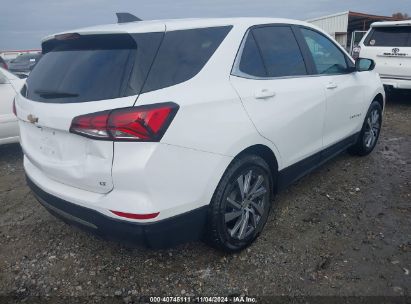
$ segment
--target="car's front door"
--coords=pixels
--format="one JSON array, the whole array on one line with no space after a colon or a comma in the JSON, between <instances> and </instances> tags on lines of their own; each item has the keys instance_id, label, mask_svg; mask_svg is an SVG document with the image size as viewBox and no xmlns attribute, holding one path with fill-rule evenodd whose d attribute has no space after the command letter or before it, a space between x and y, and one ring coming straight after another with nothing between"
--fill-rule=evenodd
<instances>
[{"instance_id":1,"label":"car's front door","mask_svg":"<svg viewBox=\"0 0 411 304\"><path fill-rule=\"evenodd\" d=\"M364 91L367 85L363 74L355 71L353 62L348 57L334 42L321 33L311 29L302 27L300 31L305 42L318 78L325 89L327 97L327 102L323 136L324 149L339 143L344 144L344 140L349 138L353 134L358 131L358 127L362 125L362 121L364 116Z\"/></svg>"},{"instance_id":2,"label":"car's front door","mask_svg":"<svg viewBox=\"0 0 411 304\"><path fill-rule=\"evenodd\" d=\"M308 166L319 161L316 152L323 150L322 135L325 111L325 89L320 78L310 76L292 28L288 25L272 25L251 28L247 33L232 72L230 79L232 84L238 93L245 108L259 133L266 138L273 142L280 153L284 168L310 157Z\"/></svg>"},{"instance_id":3,"label":"car's front door","mask_svg":"<svg viewBox=\"0 0 411 304\"><path fill-rule=\"evenodd\" d=\"M12 109L13 105L13 100L16 94L16 92L10 82L4 74L0 70L0 140L9 138L17 136L18 131L17 123L17 119L13 113Z\"/></svg>"}]
</instances>

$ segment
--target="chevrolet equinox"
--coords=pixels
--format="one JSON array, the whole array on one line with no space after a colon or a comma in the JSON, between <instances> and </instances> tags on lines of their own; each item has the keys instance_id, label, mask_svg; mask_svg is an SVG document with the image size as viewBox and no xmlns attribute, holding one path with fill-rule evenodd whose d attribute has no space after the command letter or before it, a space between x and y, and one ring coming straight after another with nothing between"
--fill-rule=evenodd
<instances>
[{"instance_id":1,"label":"chevrolet equinox","mask_svg":"<svg viewBox=\"0 0 411 304\"><path fill-rule=\"evenodd\" d=\"M232 18L228 19L192 19L127 22L81 29L49 36L42 41L42 58L29 76L25 85L15 100L14 109L19 121L27 182L39 202L53 214L68 222L103 236L156 248L168 247L178 243L201 239L218 248L231 252L240 250L251 244L262 231L267 220L275 193L346 149L357 155L367 155L374 149L380 133L385 94L373 60L361 58L354 62L344 49L320 29L300 21L269 18Z\"/></svg>"}]
</instances>

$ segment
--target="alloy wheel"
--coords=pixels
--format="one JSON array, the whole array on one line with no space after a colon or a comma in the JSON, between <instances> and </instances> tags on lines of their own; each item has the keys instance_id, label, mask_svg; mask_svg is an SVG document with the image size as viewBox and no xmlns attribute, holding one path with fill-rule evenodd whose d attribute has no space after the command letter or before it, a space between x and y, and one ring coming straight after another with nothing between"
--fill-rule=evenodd
<instances>
[{"instance_id":1,"label":"alloy wheel","mask_svg":"<svg viewBox=\"0 0 411 304\"><path fill-rule=\"evenodd\" d=\"M263 216L268 203L268 194L269 184L267 178L264 173L257 169L249 169L238 176L236 180L231 183L226 200L227 202L225 210L224 219L228 234L233 238L239 240L244 240L255 232Z\"/></svg>"},{"instance_id":2,"label":"alloy wheel","mask_svg":"<svg viewBox=\"0 0 411 304\"><path fill-rule=\"evenodd\" d=\"M364 138L364 143L367 149L368 149L374 146L377 140L380 130L381 125L380 124L380 115L377 109L374 109L370 114L367 119L367 122L365 127Z\"/></svg>"}]
</instances>

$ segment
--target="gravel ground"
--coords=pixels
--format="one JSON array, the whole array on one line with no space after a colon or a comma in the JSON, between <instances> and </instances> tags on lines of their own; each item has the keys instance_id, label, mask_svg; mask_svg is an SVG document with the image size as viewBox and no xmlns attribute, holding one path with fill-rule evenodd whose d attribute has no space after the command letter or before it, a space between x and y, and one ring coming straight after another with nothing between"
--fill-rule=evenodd
<instances>
[{"instance_id":1,"label":"gravel ground","mask_svg":"<svg viewBox=\"0 0 411 304\"><path fill-rule=\"evenodd\" d=\"M411 295L411 94L392 96L387 104L383 131L375 151L369 157L359 158L343 154L301 180L276 197L277 210L271 214L262 236L248 249L238 254L230 255L216 251L199 242L184 245L167 250L130 249L114 243L104 241L67 225L56 219L37 203L25 184L21 151L18 145L0 146L0 294L4 300L26 300L30 303L45 296L73 299L103 300L129 302L142 295L236 295L339 296L394 296Z\"/></svg>"}]
</instances>

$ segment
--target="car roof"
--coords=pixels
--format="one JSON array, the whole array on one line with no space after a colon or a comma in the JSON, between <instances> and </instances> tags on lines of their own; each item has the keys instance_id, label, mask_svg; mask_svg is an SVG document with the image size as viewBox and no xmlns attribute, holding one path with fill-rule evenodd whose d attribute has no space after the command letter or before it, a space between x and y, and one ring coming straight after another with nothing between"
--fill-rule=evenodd
<instances>
[{"instance_id":1,"label":"car roof","mask_svg":"<svg viewBox=\"0 0 411 304\"><path fill-rule=\"evenodd\" d=\"M164 31L165 28L168 31L219 26L228 26L226 25L249 27L254 25L267 24L273 24L277 23L284 24L298 24L313 27L313 26L305 22L296 20L279 18L257 17L237 17L235 18L201 18L179 19L169 19L157 20L139 21L124 23L109 24L83 28L57 33L46 37L42 40L43 42L53 38L57 35L68 33L77 33L85 35L90 34L131 33Z\"/></svg>"},{"instance_id":2,"label":"car roof","mask_svg":"<svg viewBox=\"0 0 411 304\"><path fill-rule=\"evenodd\" d=\"M392 21L380 22L376 22L371 25L371 27L384 27L401 26L411 26L411 20L406 20L402 21Z\"/></svg>"}]
</instances>

